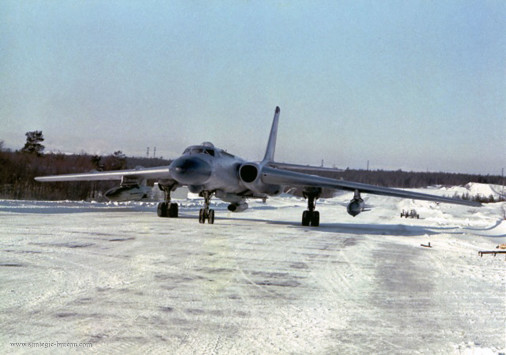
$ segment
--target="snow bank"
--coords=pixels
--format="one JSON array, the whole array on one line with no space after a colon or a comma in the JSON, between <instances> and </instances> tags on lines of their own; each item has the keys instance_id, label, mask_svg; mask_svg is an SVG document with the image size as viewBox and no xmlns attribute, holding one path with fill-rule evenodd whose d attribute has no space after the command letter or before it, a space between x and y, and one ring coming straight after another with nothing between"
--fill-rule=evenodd
<instances>
[{"instance_id":1,"label":"snow bank","mask_svg":"<svg viewBox=\"0 0 506 355\"><path fill-rule=\"evenodd\" d=\"M462 196L467 194L473 197L478 196L487 198L492 195L497 201L501 197L506 198L503 192L503 187L500 185L498 185L477 183L469 183L464 186L456 186L447 188L442 186L441 190L448 196L451 197L455 195Z\"/></svg>"}]
</instances>

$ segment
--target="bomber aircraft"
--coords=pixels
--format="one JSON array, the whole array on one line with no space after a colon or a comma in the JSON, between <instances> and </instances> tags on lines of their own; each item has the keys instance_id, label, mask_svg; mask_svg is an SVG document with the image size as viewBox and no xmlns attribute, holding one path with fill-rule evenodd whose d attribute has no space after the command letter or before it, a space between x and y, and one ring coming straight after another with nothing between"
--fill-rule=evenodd
<instances>
[{"instance_id":1,"label":"bomber aircraft","mask_svg":"<svg viewBox=\"0 0 506 355\"><path fill-rule=\"evenodd\" d=\"M365 193L464 205L481 206L476 202L371 185L362 183L335 179L299 172L301 165L279 163L274 160L280 108L276 107L264 159L257 162L247 161L216 147L208 142L186 148L181 156L166 166L102 172L96 172L36 177L35 180L43 182L109 180L120 180L120 185L106 192L105 196L112 200L138 199L144 195L146 179L157 179L159 188L164 191L164 202L158 203L157 212L159 217L178 217L178 203L171 203L171 193L180 187L186 186L190 192L197 193L204 198L204 206L199 213L199 222L213 224L215 219L215 211L209 207L212 195L228 203L228 211L241 212L248 208L247 199L255 198L262 199L288 192L298 191L307 201L307 208L302 215L302 226L320 226L320 215L316 208L316 200L321 197L324 190L347 190L355 193L347 207L347 212L354 217L363 211L365 206L360 193Z\"/></svg>"}]
</instances>

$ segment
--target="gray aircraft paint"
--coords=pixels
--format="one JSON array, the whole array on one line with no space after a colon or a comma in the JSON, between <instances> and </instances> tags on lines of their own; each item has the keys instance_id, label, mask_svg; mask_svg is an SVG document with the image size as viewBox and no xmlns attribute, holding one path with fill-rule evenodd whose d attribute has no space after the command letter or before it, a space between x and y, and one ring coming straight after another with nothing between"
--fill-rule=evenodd
<instances>
[{"instance_id":1,"label":"gray aircraft paint","mask_svg":"<svg viewBox=\"0 0 506 355\"><path fill-rule=\"evenodd\" d=\"M182 186L187 186L190 191L206 196L204 213L209 214L209 199L213 194L218 198L231 203L229 210L239 212L247 208L246 198L260 198L265 199L270 196L275 196L284 191L301 191L308 200L308 210L311 215L319 212L314 210L316 200L321 196L323 189L355 191L355 195L349 206L361 199L360 193L366 193L396 197L473 206L481 206L476 202L371 185L349 181L333 179L299 172L291 171L291 164L278 163L274 161L280 109L276 107L266 150L263 160L259 162L248 162L206 142L202 144L188 147L181 157L177 158L168 166L104 172L97 172L36 177L35 180L43 182L66 181L115 180L131 180L157 179L160 187L166 191L166 204L170 203L170 192ZM317 221L309 222L316 226L319 224L319 214ZM356 210L355 215L361 212Z\"/></svg>"}]
</instances>

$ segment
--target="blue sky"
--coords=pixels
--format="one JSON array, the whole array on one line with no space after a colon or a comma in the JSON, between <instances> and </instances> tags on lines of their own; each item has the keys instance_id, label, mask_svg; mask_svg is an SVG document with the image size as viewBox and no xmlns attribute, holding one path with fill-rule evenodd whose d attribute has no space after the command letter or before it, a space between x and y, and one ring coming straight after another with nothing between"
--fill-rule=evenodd
<instances>
[{"instance_id":1,"label":"blue sky","mask_svg":"<svg viewBox=\"0 0 506 355\"><path fill-rule=\"evenodd\" d=\"M157 153L167 158L177 157L187 145L208 141L244 158L258 161L263 155L275 105L282 107L276 158L280 161L319 165L322 158L327 166L365 168L368 160L372 169L400 169L500 174L506 163L506 1L92 1L38 1L2 0L0 4L0 137L10 149L22 148L27 130L43 130L47 151L109 153L119 149L128 155L145 155L147 147L157 146Z\"/></svg>"}]
</instances>

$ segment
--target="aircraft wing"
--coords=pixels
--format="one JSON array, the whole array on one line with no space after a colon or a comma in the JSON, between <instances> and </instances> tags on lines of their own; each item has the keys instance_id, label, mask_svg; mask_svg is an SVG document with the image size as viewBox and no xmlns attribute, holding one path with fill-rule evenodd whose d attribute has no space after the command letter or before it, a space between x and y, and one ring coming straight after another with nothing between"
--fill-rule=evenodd
<instances>
[{"instance_id":1,"label":"aircraft wing","mask_svg":"<svg viewBox=\"0 0 506 355\"><path fill-rule=\"evenodd\" d=\"M415 199L472 206L482 206L478 202L439 196L396 189L343 180L339 180L284 170L264 166L261 172L261 179L263 183L268 184L287 186L293 186L314 187L346 190L353 191L358 190L359 192L396 197Z\"/></svg>"},{"instance_id":2,"label":"aircraft wing","mask_svg":"<svg viewBox=\"0 0 506 355\"><path fill-rule=\"evenodd\" d=\"M309 174L320 172L330 172L334 173L343 171L342 169L326 167L318 166L303 165L286 163L271 162L268 164L270 167L277 168L283 170L297 171Z\"/></svg>"},{"instance_id":3,"label":"aircraft wing","mask_svg":"<svg viewBox=\"0 0 506 355\"><path fill-rule=\"evenodd\" d=\"M72 181L86 181L109 180L121 180L125 177L132 178L161 179L171 179L170 170L168 166L163 167L143 168L135 169L100 172L95 172L71 174L66 174L49 176L37 177L35 179L36 181L45 182Z\"/></svg>"}]
</instances>

